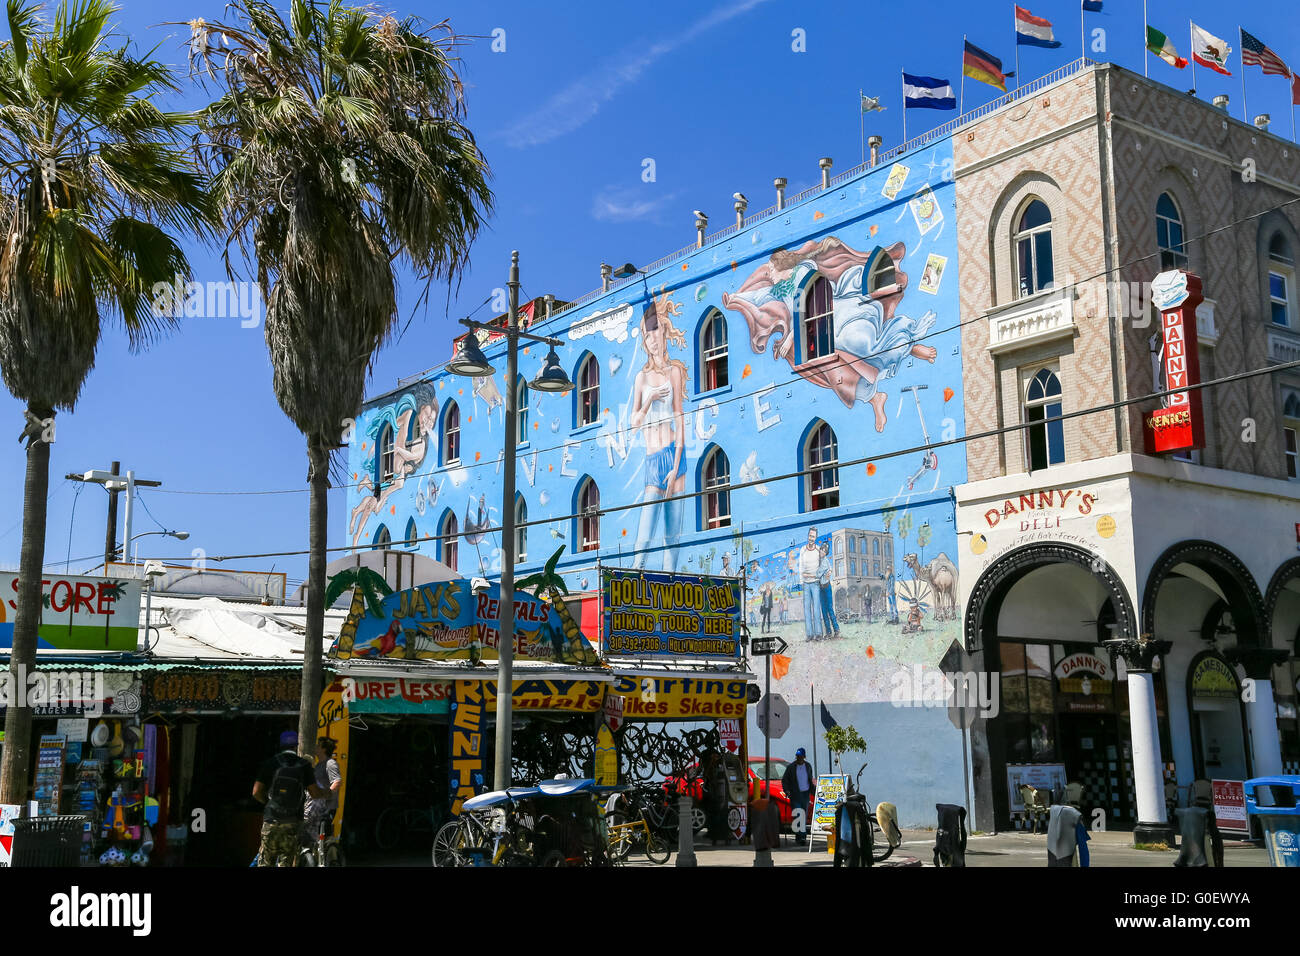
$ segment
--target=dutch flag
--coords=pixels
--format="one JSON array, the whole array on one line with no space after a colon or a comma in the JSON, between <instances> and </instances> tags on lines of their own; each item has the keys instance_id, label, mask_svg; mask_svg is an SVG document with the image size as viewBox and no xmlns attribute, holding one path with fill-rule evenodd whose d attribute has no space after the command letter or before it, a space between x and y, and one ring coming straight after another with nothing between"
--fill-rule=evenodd
<instances>
[{"instance_id":1,"label":"dutch flag","mask_svg":"<svg viewBox=\"0 0 1300 956\"><path fill-rule=\"evenodd\" d=\"M931 77L907 74L903 72L905 108L925 108L941 110L955 110L958 104L950 81Z\"/></svg>"},{"instance_id":2,"label":"dutch flag","mask_svg":"<svg viewBox=\"0 0 1300 956\"><path fill-rule=\"evenodd\" d=\"M1038 47L1055 49L1060 47L1061 43L1055 40L1050 21L1033 15L1025 9L1017 5L1015 11L1017 43L1021 45L1029 45Z\"/></svg>"}]
</instances>

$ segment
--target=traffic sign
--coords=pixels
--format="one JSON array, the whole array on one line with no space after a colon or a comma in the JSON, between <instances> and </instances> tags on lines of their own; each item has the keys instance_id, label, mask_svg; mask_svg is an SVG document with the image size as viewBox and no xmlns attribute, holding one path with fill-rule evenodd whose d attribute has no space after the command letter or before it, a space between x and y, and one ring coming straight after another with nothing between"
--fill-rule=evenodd
<instances>
[{"instance_id":1,"label":"traffic sign","mask_svg":"<svg viewBox=\"0 0 1300 956\"><path fill-rule=\"evenodd\" d=\"M752 656L766 656L775 653L782 653L790 646L779 635L751 639L750 652Z\"/></svg>"},{"instance_id":2,"label":"traffic sign","mask_svg":"<svg viewBox=\"0 0 1300 956\"><path fill-rule=\"evenodd\" d=\"M780 693L771 693L758 703L756 711L756 718L759 729L770 739L780 739L789 728L790 714L789 706Z\"/></svg>"}]
</instances>

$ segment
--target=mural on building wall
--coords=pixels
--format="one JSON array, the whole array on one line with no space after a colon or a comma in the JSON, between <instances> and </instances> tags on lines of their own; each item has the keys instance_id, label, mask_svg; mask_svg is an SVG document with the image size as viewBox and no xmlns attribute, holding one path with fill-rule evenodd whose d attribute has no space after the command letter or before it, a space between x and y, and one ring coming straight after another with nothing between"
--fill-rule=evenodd
<instances>
[{"instance_id":1,"label":"mural on building wall","mask_svg":"<svg viewBox=\"0 0 1300 956\"><path fill-rule=\"evenodd\" d=\"M528 393L528 416L516 457L519 493L527 509L525 574L562 544L567 551L555 570L574 593L598 589L601 565L747 578L744 616L753 633L779 633L792 645L772 660L774 688L839 704L837 719L853 719L846 705L896 701L899 675L936 665L959 635L957 544L950 488L966 480L963 447L934 445L960 435L963 413L955 231L945 224L956 190L944 173L952 154L946 141L919 153L908 166L881 167L601 297L543 329L566 340L556 351L574 383L589 353L599 376L594 423L578 425L581 393ZM349 503L371 522L366 541L380 520L399 531L414 516L428 535L447 506L460 523L459 567L464 574L500 572L500 505L503 405L456 376L440 375L398 398L364 410L360 435L371 437L371 450L352 447L352 471L373 475L373 439L408 406L419 410L420 421L438 421L436 396L461 402L461 465L444 471L432 454L379 492L360 484ZM811 503L806 485L808 438L820 422L834 431L836 495ZM807 362L804 349L806 298L816 275L830 282L826 357ZM725 521L704 514L705 467L717 449L725 455ZM713 316L723 317L726 382L706 381L703 330ZM600 489L599 551L583 551L579 496L588 479ZM546 352L533 348L521 355L520 373L530 379ZM415 443L407 442L404 460L415 461ZM420 549L437 558L432 541Z\"/></svg>"},{"instance_id":2,"label":"mural on building wall","mask_svg":"<svg viewBox=\"0 0 1300 956\"><path fill-rule=\"evenodd\" d=\"M392 402L372 410L366 415L362 453L369 452L360 469L353 477L356 485L348 500L357 500L350 513L349 533L354 547L361 541L371 518L381 514L390 500L406 489L406 482L427 460L431 463L437 459L428 453L437 447L438 398L431 384L421 382ZM376 483L379 479L377 457L384 429L393 428L394 444L393 478L376 491Z\"/></svg>"}]
</instances>

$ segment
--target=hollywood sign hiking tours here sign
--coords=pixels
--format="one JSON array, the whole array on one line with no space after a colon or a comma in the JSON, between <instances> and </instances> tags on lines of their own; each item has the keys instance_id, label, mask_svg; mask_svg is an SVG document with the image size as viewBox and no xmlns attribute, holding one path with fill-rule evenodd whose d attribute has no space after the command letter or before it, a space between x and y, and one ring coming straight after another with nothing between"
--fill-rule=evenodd
<instances>
[{"instance_id":1,"label":"hollywood sign hiking tours here sign","mask_svg":"<svg viewBox=\"0 0 1300 956\"><path fill-rule=\"evenodd\" d=\"M688 576L620 569L603 569L602 574L603 643L605 652L615 657L696 658L738 658L740 654L739 624L741 602L739 578Z\"/></svg>"},{"instance_id":2,"label":"hollywood sign hiking tours here sign","mask_svg":"<svg viewBox=\"0 0 1300 956\"><path fill-rule=\"evenodd\" d=\"M1177 270L1159 274L1152 284L1153 302L1160 311L1163 342L1162 360L1165 390L1187 389L1200 382L1196 311L1203 300L1201 278L1191 273ZM1144 418L1147 453L1152 454L1204 448L1204 425L1200 389L1173 392L1163 398L1161 407Z\"/></svg>"}]
</instances>

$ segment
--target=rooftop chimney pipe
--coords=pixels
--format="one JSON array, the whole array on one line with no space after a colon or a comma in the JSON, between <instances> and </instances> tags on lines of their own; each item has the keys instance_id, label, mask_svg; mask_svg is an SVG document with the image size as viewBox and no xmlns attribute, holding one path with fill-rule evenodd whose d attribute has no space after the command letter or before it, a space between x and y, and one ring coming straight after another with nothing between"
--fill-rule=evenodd
<instances>
[{"instance_id":1,"label":"rooftop chimney pipe","mask_svg":"<svg viewBox=\"0 0 1300 956\"><path fill-rule=\"evenodd\" d=\"M776 206L777 210L782 210L785 205L785 192L787 185L787 179L783 177L778 177L774 179L774 183L777 193L777 199Z\"/></svg>"},{"instance_id":2,"label":"rooftop chimney pipe","mask_svg":"<svg viewBox=\"0 0 1300 956\"><path fill-rule=\"evenodd\" d=\"M833 162L830 157L824 157L819 160L819 166L822 171L822 189L828 189L830 185L830 171Z\"/></svg>"},{"instance_id":3,"label":"rooftop chimney pipe","mask_svg":"<svg viewBox=\"0 0 1300 956\"><path fill-rule=\"evenodd\" d=\"M870 149L870 162L871 166L877 165L879 150L883 142L882 136L877 135L873 135L868 138L868 145Z\"/></svg>"}]
</instances>

